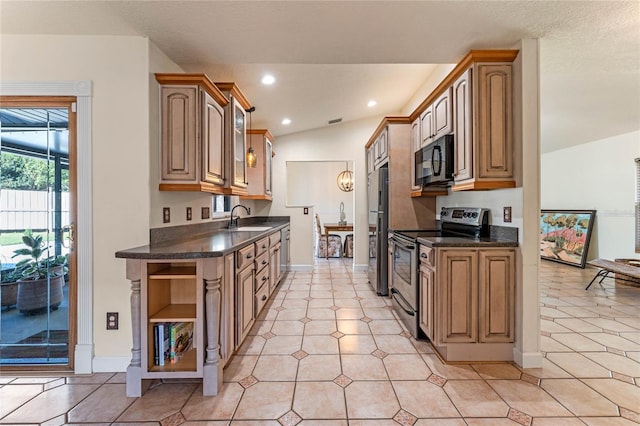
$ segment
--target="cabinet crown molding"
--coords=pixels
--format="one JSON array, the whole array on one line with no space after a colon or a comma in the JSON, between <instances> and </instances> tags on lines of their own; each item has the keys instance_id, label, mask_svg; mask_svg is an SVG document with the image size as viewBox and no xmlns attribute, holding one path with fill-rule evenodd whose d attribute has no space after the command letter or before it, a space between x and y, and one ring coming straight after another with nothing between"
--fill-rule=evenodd
<instances>
[{"instance_id":1,"label":"cabinet crown molding","mask_svg":"<svg viewBox=\"0 0 640 426\"><path fill-rule=\"evenodd\" d=\"M370 148L377 138L388 125L393 124L410 124L411 122L410 118L406 116L385 116L382 120L367 143L365 149Z\"/></svg>"},{"instance_id":2,"label":"cabinet crown molding","mask_svg":"<svg viewBox=\"0 0 640 426\"><path fill-rule=\"evenodd\" d=\"M223 91L229 92L238 102L243 108L243 109L248 110L252 106L250 102L236 84L235 82L215 82L216 87Z\"/></svg>"},{"instance_id":3,"label":"cabinet crown molding","mask_svg":"<svg viewBox=\"0 0 640 426\"><path fill-rule=\"evenodd\" d=\"M268 129L250 129L246 131L248 135L249 134L264 135L269 141L273 142L275 139Z\"/></svg>"},{"instance_id":4,"label":"cabinet crown molding","mask_svg":"<svg viewBox=\"0 0 640 426\"><path fill-rule=\"evenodd\" d=\"M226 97L207 76L206 74L200 73L156 73L155 76L158 83L166 85L187 85L185 84L197 85L203 88L219 105L223 107L227 105L229 101Z\"/></svg>"},{"instance_id":5,"label":"cabinet crown molding","mask_svg":"<svg viewBox=\"0 0 640 426\"><path fill-rule=\"evenodd\" d=\"M513 62L519 53L519 50L471 50L440 83L423 101L413 112L410 116L412 122L421 115L430 104L431 104L449 87L470 67L477 63L489 63L487 62L498 63Z\"/></svg>"}]
</instances>

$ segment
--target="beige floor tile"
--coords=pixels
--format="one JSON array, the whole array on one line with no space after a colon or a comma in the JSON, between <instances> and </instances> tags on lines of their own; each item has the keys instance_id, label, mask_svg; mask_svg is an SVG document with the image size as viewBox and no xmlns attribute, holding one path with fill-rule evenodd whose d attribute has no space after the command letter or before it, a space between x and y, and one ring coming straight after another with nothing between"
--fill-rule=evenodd
<instances>
[{"instance_id":1,"label":"beige floor tile","mask_svg":"<svg viewBox=\"0 0 640 426\"><path fill-rule=\"evenodd\" d=\"M20 385L4 386L0 388L0 408L0 419L19 407L43 391L43 386L40 384L35 384L31 385Z\"/></svg>"},{"instance_id":2,"label":"beige floor tile","mask_svg":"<svg viewBox=\"0 0 640 426\"><path fill-rule=\"evenodd\" d=\"M307 317L313 320L336 320L336 311L329 308L311 308L307 310Z\"/></svg>"},{"instance_id":3,"label":"beige floor tile","mask_svg":"<svg viewBox=\"0 0 640 426\"><path fill-rule=\"evenodd\" d=\"M400 325L397 320L374 320L368 323L371 330L372 334L390 334L397 335L403 332L403 329Z\"/></svg>"},{"instance_id":4,"label":"beige floor tile","mask_svg":"<svg viewBox=\"0 0 640 426\"><path fill-rule=\"evenodd\" d=\"M305 329L305 325L303 322L294 320L284 320L282 321L275 321L270 331L274 334L279 336L290 335L302 335Z\"/></svg>"},{"instance_id":5,"label":"beige floor tile","mask_svg":"<svg viewBox=\"0 0 640 426\"><path fill-rule=\"evenodd\" d=\"M290 320L288 321L295 320L299 320L307 316L306 315L307 309L301 308L294 308L290 309L288 308L279 312L276 318L277 321Z\"/></svg>"},{"instance_id":6,"label":"beige floor tile","mask_svg":"<svg viewBox=\"0 0 640 426\"><path fill-rule=\"evenodd\" d=\"M573 306L567 305L569 306L562 306L558 307L558 310L568 313L575 318L593 318L598 317L598 314L591 310L581 307Z\"/></svg>"},{"instance_id":7,"label":"beige floor tile","mask_svg":"<svg viewBox=\"0 0 640 426\"><path fill-rule=\"evenodd\" d=\"M360 301L361 306L364 308L381 308L387 306L385 299L381 298L368 298Z\"/></svg>"},{"instance_id":8,"label":"beige floor tile","mask_svg":"<svg viewBox=\"0 0 640 426\"><path fill-rule=\"evenodd\" d=\"M346 419L346 415L344 391L342 387L332 382L301 382L296 385L293 406L293 410L305 419Z\"/></svg>"},{"instance_id":9,"label":"beige floor tile","mask_svg":"<svg viewBox=\"0 0 640 426\"><path fill-rule=\"evenodd\" d=\"M319 420L315 419L313 420L304 420L296 426L348 426L348 420Z\"/></svg>"},{"instance_id":10,"label":"beige floor tile","mask_svg":"<svg viewBox=\"0 0 640 426\"><path fill-rule=\"evenodd\" d=\"M620 336L635 343L640 344L640 332L619 332ZM637 309L640 310L640 308Z\"/></svg>"},{"instance_id":11,"label":"beige floor tile","mask_svg":"<svg viewBox=\"0 0 640 426\"><path fill-rule=\"evenodd\" d=\"M107 382L113 377L114 373L92 373L94 374L70 376L66 379L66 383L71 384L102 384Z\"/></svg>"},{"instance_id":12,"label":"beige floor tile","mask_svg":"<svg viewBox=\"0 0 640 426\"><path fill-rule=\"evenodd\" d=\"M274 321L272 320L256 320L254 324L249 332L249 335L255 336L256 335L260 335L270 331L273 325Z\"/></svg>"},{"instance_id":13,"label":"beige floor tile","mask_svg":"<svg viewBox=\"0 0 640 426\"><path fill-rule=\"evenodd\" d=\"M575 332L581 333L584 332L602 332L602 328L601 328L581 319L577 318L556 318L555 322Z\"/></svg>"},{"instance_id":14,"label":"beige floor tile","mask_svg":"<svg viewBox=\"0 0 640 426\"><path fill-rule=\"evenodd\" d=\"M606 378L611 377L609 370L592 361L579 353L547 353L547 359L548 359L572 375L577 378L582 378L586 377L593 378L599 377Z\"/></svg>"},{"instance_id":15,"label":"beige floor tile","mask_svg":"<svg viewBox=\"0 0 640 426\"><path fill-rule=\"evenodd\" d=\"M337 320L358 320L364 317L364 313L363 309L359 308L344 308L339 305L335 305L341 308L335 312Z\"/></svg>"},{"instance_id":16,"label":"beige floor tile","mask_svg":"<svg viewBox=\"0 0 640 426\"><path fill-rule=\"evenodd\" d=\"M532 384L519 380L489 380L488 383L509 406L533 417L549 416L558 417L572 416L572 414L541 388Z\"/></svg>"},{"instance_id":17,"label":"beige floor tile","mask_svg":"<svg viewBox=\"0 0 640 426\"><path fill-rule=\"evenodd\" d=\"M277 419L290 410L293 398L294 386L294 382L259 382L248 388L244 392L233 419L245 420L252 419Z\"/></svg>"},{"instance_id":18,"label":"beige floor tile","mask_svg":"<svg viewBox=\"0 0 640 426\"><path fill-rule=\"evenodd\" d=\"M626 356L631 359L635 360L635 361L640 363L640 352L626 352Z\"/></svg>"},{"instance_id":19,"label":"beige floor tile","mask_svg":"<svg viewBox=\"0 0 640 426\"><path fill-rule=\"evenodd\" d=\"M373 336L376 344L379 349L389 354L416 354L417 350L411 342L409 338L401 335L395 335L379 334Z\"/></svg>"},{"instance_id":20,"label":"beige floor tile","mask_svg":"<svg viewBox=\"0 0 640 426\"><path fill-rule=\"evenodd\" d=\"M372 355L345 355L341 355L342 371L344 375L355 381L364 380L387 380L389 379L382 360Z\"/></svg>"},{"instance_id":21,"label":"beige floor tile","mask_svg":"<svg viewBox=\"0 0 640 426\"><path fill-rule=\"evenodd\" d=\"M287 354L288 355L264 355L259 358L252 375L261 381L295 381L298 367L298 360L291 355Z\"/></svg>"},{"instance_id":22,"label":"beige floor tile","mask_svg":"<svg viewBox=\"0 0 640 426\"><path fill-rule=\"evenodd\" d=\"M535 368L521 369L521 371L535 377L542 378L571 378L572 376L564 370L545 358L543 358L542 362L543 368Z\"/></svg>"},{"instance_id":23,"label":"beige floor tile","mask_svg":"<svg viewBox=\"0 0 640 426\"><path fill-rule=\"evenodd\" d=\"M553 321L541 319L540 322L540 331L548 333L571 333L571 330Z\"/></svg>"},{"instance_id":24,"label":"beige floor tile","mask_svg":"<svg viewBox=\"0 0 640 426\"><path fill-rule=\"evenodd\" d=\"M640 351L640 344L635 343L622 337L616 335L605 333L584 333L583 335L588 338L597 342L605 346L613 348L624 351Z\"/></svg>"},{"instance_id":25,"label":"beige floor tile","mask_svg":"<svg viewBox=\"0 0 640 426\"><path fill-rule=\"evenodd\" d=\"M345 393L348 417L350 419L391 419L399 410L400 406L395 396L393 387L389 381L366 381L364 382L354 382L345 388Z\"/></svg>"},{"instance_id":26,"label":"beige floor tile","mask_svg":"<svg viewBox=\"0 0 640 426\"><path fill-rule=\"evenodd\" d=\"M616 331L620 332L627 331L637 331L637 329L627 325L615 320L603 318L586 318L583 320L603 329Z\"/></svg>"},{"instance_id":27,"label":"beige floor tile","mask_svg":"<svg viewBox=\"0 0 640 426\"><path fill-rule=\"evenodd\" d=\"M106 422L113 422L137 399L126 396L126 384L105 384L83 400L68 413L68 421L71 423Z\"/></svg>"},{"instance_id":28,"label":"beige floor tile","mask_svg":"<svg viewBox=\"0 0 640 426\"><path fill-rule=\"evenodd\" d=\"M540 386L565 407L578 416L614 416L618 415L618 408L611 402L577 379L543 379Z\"/></svg>"},{"instance_id":29,"label":"beige floor tile","mask_svg":"<svg viewBox=\"0 0 640 426\"><path fill-rule=\"evenodd\" d=\"M151 388L144 393L142 397L137 399L117 420L119 422L138 422L151 420L155 421L159 421L178 412L198 386L196 383L173 383L171 384L164 384Z\"/></svg>"},{"instance_id":30,"label":"beige floor tile","mask_svg":"<svg viewBox=\"0 0 640 426\"><path fill-rule=\"evenodd\" d=\"M419 419L413 426L465 426L468 424L464 420L460 418L456 419L445 419L439 418L441 419Z\"/></svg>"},{"instance_id":31,"label":"beige floor tile","mask_svg":"<svg viewBox=\"0 0 640 426\"><path fill-rule=\"evenodd\" d=\"M305 309L309 307L311 302L303 299L285 299L287 300L283 300L281 306L287 309Z\"/></svg>"},{"instance_id":32,"label":"beige floor tile","mask_svg":"<svg viewBox=\"0 0 640 426\"><path fill-rule=\"evenodd\" d=\"M505 417L509 411L509 408L487 383L481 380L449 380L443 387L444 390L463 417Z\"/></svg>"},{"instance_id":33,"label":"beige floor tile","mask_svg":"<svg viewBox=\"0 0 640 426\"><path fill-rule=\"evenodd\" d=\"M415 416L419 418L448 417L459 417L459 412L441 387L420 381L394 381L392 383L398 399L402 408ZM429 400L429 404L424 402Z\"/></svg>"},{"instance_id":34,"label":"beige floor tile","mask_svg":"<svg viewBox=\"0 0 640 426\"><path fill-rule=\"evenodd\" d=\"M304 336L315 335L329 335L337 330L337 325L335 320L316 320L309 322L304 325Z\"/></svg>"},{"instance_id":35,"label":"beige floor tile","mask_svg":"<svg viewBox=\"0 0 640 426\"><path fill-rule=\"evenodd\" d=\"M342 373L340 355L309 355L299 361L297 381L331 381Z\"/></svg>"},{"instance_id":36,"label":"beige floor tile","mask_svg":"<svg viewBox=\"0 0 640 426\"><path fill-rule=\"evenodd\" d=\"M509 363L491 363L487 364L476 364L472 366L476 372L478 372L483 379L503 379L518 380L521 376L521 371L513 365Z\"/></svg>"},{"instance_id":37,"label":"beige floor tile","mask_svg":"<svg viewBox=\"0 0 640 426\"><path fill-rule=\"evenodd\" d=\"M423 354L422 356L429 369L435 374L449 380L476 380L481 378L473 369L470 365L443 364L435 354Z\"/></svg>"},{"instance_id":38,"label":"beige floor tile","mask_svg":"<svg viewBox=\"0 0 640 426\"><path fill-rule=\"evenodd\" d=\"M541 307L540 310L540 315L545 317L556 318L567 318L571 317L571 315L565 312L549 307Z\"/></svg>"},{"instance_id":39,"label":"beige floor tile","mask_svg":"<svg viewBox=\"0 0 640 426\"><path fill-rule=\"evenodd\" d=\"M371 335L345 335L339 339L339 346L341 354L370 354L377 349L377 347L373 338Z\"/></svg>"},{"instance_id":40,"label":"beige floor tile","mask_svg":"<svg viewBox=\"0 0 640 426\"><path fill-rule=\"evenodd\" d=\"M291 289L286 293L284 301L285 300L300 299L304 299L309 297L310 295L310 288L308 288L304 290L298 289Z\"/></svg>"},{"instance_id":41,"label":"beige floor tile","mask_svg":"<svg viewBox=\"0 0 640 426\"><path fill-rule=\"evenodd\" d=\"M600 394L604 396L617 405L637 413L640 411L640 387L614 379L584 379L583 382Z\"/></svg>"},{"instance_id":42,"label":"beige floor tile","mask_svg":"<svg viewBox=\"0 0 640 426\"><path fill-rule=\"evenodd\" d=\"M260 355L264 347L266 340L259 336L248 336L237 351L237 354L242 355Z\"/></svg>"},{"instance_id":43,"label":"beige floor tile","mask_svg":"<svg viewBox=\"0 0 640 426\"><path fill-rule=\"evenodd\" d=\"M309 301L308 304L308 308L312 309L319 308L329 308L334 305L334 300L330 298L325 298L327 299L314 299Z\"/></svg>"},{"instance_id":44,"label":"beige floor tile","mask_svg":"<svg viewBox=\"0 0 640 426\"><path fill-rule=\"evenodd\" d=\"M126 373L124 372L120 372L115 374L106 382L109 383L126 383Z\"/></svg>"},{"instance_id":45,"label":"beige floor tile","mask_svg":"<svg viewBox=\"0 0 640 426\"><path fill-rule=\"evenodd\" d=\"M431 371L426 364L420 355L416 354L392 354L383 358L383 363L391 380L425 380L431 375Z\"/></svg>"},{"instance_id":46,"label":"beige floor tile","mask_svg":"<svg viewBox=\"0 0 640 426\"><path fill-rule=\"evenodd\" d=\"M223 420L231 420L245 389L237 383L226 383L219 391L218 395L214 396L203 396L201 388L196 390L181 411L186 420L192 421Z\"/></svg>"},{"instance_id":47,"label":"beige floor tile","mask_svg":"<svg viewBox=\"0 0 640 426\"><path fill-rule=\"evenodd\" d=\"M302 350L310 354L339 354L339 350L338 339L334 337L330 336L320 335L305 335L302 342Z\"/></svg>"},{"instance_id":48,"label":"beige floor tile","mask_svg":"<svg viewBox=\"0 0 640 426\"><path fill-rule=\"evenodd\" d=\"M637 425L637 423L626 419L621 417L584 417L580 419L586 424L590 426L628 426Z\"/></svg>"},{"instance_id":49,"label":"beige floor tile","mask_svg":"<svg viewBox=\"0 0 640 426\"><path fill-rule=\"evenodd\" d=\"M604 346L588 338L576 333L555 333L551 335L551 338L568 347L574 351L578 352L587 351L593 352L598 351L605 351L606 349Z\"/></svg>"},{"instance_id":50,"label":"beige floor tile","mask_svg":"<svg viewBox=\"0 0 640 426\"><path fill-rule=\"evenodd\" d=\"M532 426L584 426L584 423L575 417L569 417L565 418L559 417L541 417L537 418L534 418L532 422Z\"/></svg>"},{"instance_id":51,"label":"beige floor tile","mask_svg":"<svg viewBox=\"0 0 640 426\"><path fill-rule=\"evenodd\" d=\"M360 301L357 300L352 298L346 299L344 299L334 298L334 304L340 308L349 309L360 309L361 305Z\"/></svg>"},{"instance_id":52,"label":"beige floor tile","mask_svg":"<svg viewBox=\"0 0 640 426\"><path fill-rule=\"evenodd\" d=\"M353 420L349 419L349 426L398 426L398 423L391 419L369 420L363 420L365 419L360 420L356 419L357 420Z\"/></svg>"},{"instance_id":53,"label":"beige floor tile","mask_svg":"<svg viewBox=\"0 0 640 426\"><path fill-rule=\"evenodd\" d=\"M54 418L67 412L92 392L97 389L98 385L89 384L85 385L64 385L41 393L2 419L2 423L42 423L50 419Z\"/></svg>"},{"instance_id":54,"label":"beige floor tile","mask_svg":"<svg viewBox=\"0 0 640 426\"><path fill-rule=\"evenodd\" d=\"M465 419L467 426L513 426L518 425L518 423L507 418L469 418Z\"/></svg>"},{"instance_id":55,"label":"beige floor tile","mask_svg":"<svg viewBox=\"0 0 640 426\"><path fill-rule=\"evenodd\" d=\"M364 312L366 316L372 319L390 320L394 320L395 318L391 309L384 307L386 308L363 308Z\"/></svg>"},{"instance_id":56,"label":"beige floor tile","mask_svg":"<svg viewBox=\"0 0 640 426\"><path fill-rule=\"evenodd\" d=\"M338 320L337 323L338 331L344 334L350 335L354 334L369 335L371 334L371 330L369 326L366 322L359 320Z\"/></svg>"},{"instance_id":57,"label":"beige floor tile","mask_svg":"<svg viewBox=\"0 0 640 426\"><path fill-rule=\"evenodd\" d=\"M332 300L334 296L333 292L328 290L315 290L313 285L310 293L310 297L314 299L330 299Z\"/></svg>"},{"instance_id":58,"label":"beige floor tile","mask_svg":"<svg viewBox=\"0 0 640 426\"><path fill-rule=\"evenodd\" d=\"M236 355L227 366L224 370L223 376L225 382L236 382L252 374L254 368L258 359L258 355Z\"/></svg>"},{"instance_id":59,"label":"beige floor tile","mask_svg":"<svg viewBox=\"0 0 640 426\"><path fill-rule=\"evenodd\" d=\"M342 288L334 293L333 297L337 299L347 299L356 297L356 292L352 289L348 289L345 287L346 288Z\"/></svg>"},{"instance_id":60,"label":"beige floor tile","mask_svg":"<svg viewBox=\"0 0 640 426\"><path fill-rule=\"evenodd\" d=\"M302 340L302 336L276 336L267 340L262 351L262 355L288 355L292 354L301 349Z\"/></svg>"},{"instance_id":61,"label":"beige floor tile","mask_svg":"<svg viewBox=\"0 0 640 426\"><path fill-rule=\"evenodd\" d=\"M584 356L601 365L607 369L612 371L632 377L640 377L640 363L632 359L616 354L608 352L603 352L599 353L583 353Z\"/></svg>"}]
</instances>

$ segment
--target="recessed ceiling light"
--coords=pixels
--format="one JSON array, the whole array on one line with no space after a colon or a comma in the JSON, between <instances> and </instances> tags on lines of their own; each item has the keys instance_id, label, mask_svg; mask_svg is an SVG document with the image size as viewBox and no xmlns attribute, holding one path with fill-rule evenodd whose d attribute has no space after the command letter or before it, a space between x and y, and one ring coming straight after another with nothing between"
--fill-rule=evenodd
<instances>
[{"instance_id":1,"label":"recessed ceiling light","mask_svg":"<svg viewBox=\"0 0 640 426\"><path fill-rule=\"evenodd\" d=\"M275 83L275 77L269 74L267 74L263 76L261 80L262 84L266 85L270 85L274 83Z\"/></svg>"},{"instance_id":2,"label":"recessed ceiling light","mask_svg":"<svg viewBox=\"0 0 640 426\"><path fill-rule=\"evenodd\" d=\"M374 100L370 100L367 105L369 107L373 107L378 103Z\"/></svg>"},{"instance_id":3,"label":"recessed ceiling light","mask_svg":"<svg viewBox=\"0 0 640 426\"><path fill-rule=\"evenodd\" d=\"M288 118L284 118L281 123L284 125L289 125L291 122L292 121Z\"/></svg>"}]
</instances>

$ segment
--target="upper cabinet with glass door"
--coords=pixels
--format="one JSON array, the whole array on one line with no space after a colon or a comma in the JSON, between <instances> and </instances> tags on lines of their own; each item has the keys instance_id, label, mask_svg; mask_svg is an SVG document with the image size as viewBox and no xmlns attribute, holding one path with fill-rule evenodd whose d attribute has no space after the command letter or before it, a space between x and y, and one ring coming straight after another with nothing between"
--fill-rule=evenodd
<instances>
[{"instance_id":1,"label":"upper cabinet with glass door","mask_svg":"<svg viewBox=\"0 0 640 426\"><path fill-rule=\"evenodd\" d=\"M272 158L274 154L272 146L274 139L268 129L251 129L247 131L248 136L249 146L253 148L256 155L256 166L247 169L248 177L247 195L241 197L247 199L259 199L272 200Z\"/></svg>"},{"instance_id":2,"label":"upper cabinet with glass door","mask_svg":"<svg viewBox=\"0 0 640 426\"><path fill-rule=\"evenodd\" d=\"M225 193L235 195L246 195L248 182L247 177L247 167L245 158L247 149L246 116L246 110L250 109L251 105L247 99L235 83L231 82L215 82L216 85L229 100L229 104L225 108L226 121L225 144L228 148L226 154L226 164L229 171L225 185Z\"/></svg>"},{"instance_id":3,"label":"upper cabinet with glass door","mask_svg":"<svg viewBox=\"0 0 640 426\"><path fill-rule=\"evenodd\" d=\"M205 74L156 74L156 79L159 83L161 138L160 190L179 191L203 191L220 194L224 194L227 180L228 168L225 161L225 108L230 102Z\"/></svg>"}]
</instances>

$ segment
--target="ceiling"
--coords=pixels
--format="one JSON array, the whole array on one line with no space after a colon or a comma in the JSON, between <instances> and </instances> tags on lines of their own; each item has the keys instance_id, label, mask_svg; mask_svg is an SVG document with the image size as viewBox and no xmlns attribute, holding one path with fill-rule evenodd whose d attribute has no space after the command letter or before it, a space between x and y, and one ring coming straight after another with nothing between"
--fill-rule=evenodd
<instances>
[{"instance_id":1,"label":"ceiling","mask_svg":"<svg viewBox=\"0 0 640 426\"><path fill-rule=\"evenodd\" d=\"M327 126L329 120L340 118L344 121L399 113L428 78L435 65L457 63L470 49L511 48L522 38L540 38L541 128L542 152L640 130L640 2L528 1L247 1L2 1L0 5L0 30L2 34L53 34L144 35L186 71L207 73L216 81L234 80L257 109L252 118L254 128L267 127L277 136ZM262 86L258 79L267 71L278 79L273 86ZM279 123L285 116L293 121L288 127ZM379 102L372 109L365 106L371 98Z\"/></svg>"}]
</instances>

